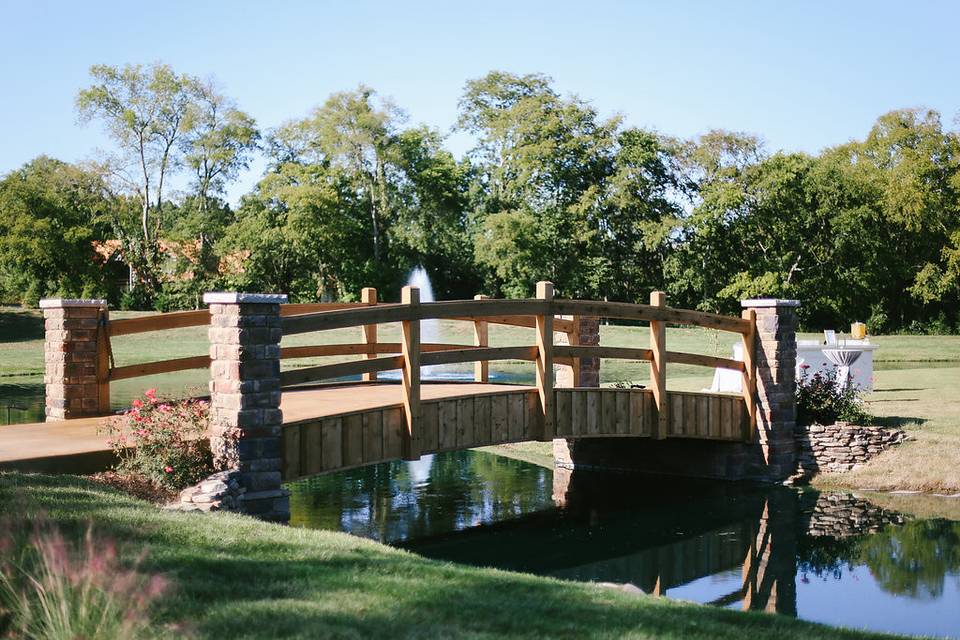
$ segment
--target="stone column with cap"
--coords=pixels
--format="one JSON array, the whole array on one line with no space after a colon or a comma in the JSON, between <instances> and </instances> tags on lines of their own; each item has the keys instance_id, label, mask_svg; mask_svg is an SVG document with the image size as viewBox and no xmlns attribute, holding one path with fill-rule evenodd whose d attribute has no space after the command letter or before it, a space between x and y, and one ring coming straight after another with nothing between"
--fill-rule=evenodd
<instances>
[{"instance_id":1,"label":"stone column with cap","mask_svg":"<svg viewBox=\"0 0 960 640\"><path fill-rule=\"evenodd\" d=\"M45 364L45 413L47 421L53 421L101 415L109 412L109 392L104 399L101 386L98 382L98 366L102 366L98 352L98 327L101 321L106 321L107 301L99 299L73 299L54 298L41 300L39 305L44 314L45 334L44 354Z\"/></svg>"},{"instance_id":2,"label":"stone column with cap","mask_svg":"<svg viewBox=\"0 0 960 640\"><path fill-rule=\"evenodd\" d=\"M209 305L211 317L209 332L211 367L210 396L211 447L220 464L239 470L238 480L244 489L243 511L266 520L289 521L289 492L281 486L281 434L282 424L280 375L280 343L282 336L280 304L287 302L287 295L224 292L204 294L204 302Z\"/></svg>"},{"instance_id":3,"label":"stone column with cap","mask_svg":"<svg viewBox=\"0 0 960 640\"><path fill-rule=\"evenodd\" d=\"M741 301L742 308L755 310L757 328L755 348L757 379L757 442L760 456L752 456L751 475L771 480L781 480L790 476L796 468L795 436L796 418L795 384L796 378L796 335L798 323L797 309L800 303L796 300L766 299L751 299Z\"/></svg>"}]
</instances>

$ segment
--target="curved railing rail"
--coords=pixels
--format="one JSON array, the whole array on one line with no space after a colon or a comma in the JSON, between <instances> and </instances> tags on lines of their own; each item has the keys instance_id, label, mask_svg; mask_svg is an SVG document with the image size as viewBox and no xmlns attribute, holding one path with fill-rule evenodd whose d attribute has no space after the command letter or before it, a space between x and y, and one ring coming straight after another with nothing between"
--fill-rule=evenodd
<instances>
[{"instance_id":1,"label":"curved railing rail","mask_svg":"<svg viewBox=\"0 0 960 640\"><path fill-rule=\"evenodd\" d=\"M364 289L362 302L281 305L281 324L283 336L347 328L361 328L362 342L354 343L281 347L281 359L338 356L365 356L361 359L289 370L281 373L281 386L286 386L361 374L364 380L376 380L379 372L401 369L407 419L413 422L419 401L420 366L475 363L475 380L487 383L489 361L530 361L536 363L537 386L545 419L544 437L551 437L552 415L553 364L577 367L582 358L623 359L650 363L651 392L659 412L661 438L667 429L666 364L673 363L736 370L743 375L743 398L747 412L751 439L756 420L754 346L756 323L754 312L748 309L740 318L665 306L665 295L654 291L649 304L553 299L551 283L539 283L537 299L477 299L420 303L417 289L405 287L403 303L377 304L375 289ZM744 361L666 350L666 324L695 326L740 334L744 347ZM588 316L650 323L650 348L582 345L578 342L577 317ZM209 324L211 315L206 310L182 312L111 321L105 326L107 349L111 337ZM194 356L118 367L111 365L103 382L205 367L210 365L210 356ZM434 319L472 322L474 326L474 345L420 343L419 322ZM490 347L487 328L491 324L525 327L536 330L535 345ZM377 326L388 323L401 323L401 342L378 342ZM567 334L567 344L553 344L556 332Z\"/></svg>"}]
</instances>

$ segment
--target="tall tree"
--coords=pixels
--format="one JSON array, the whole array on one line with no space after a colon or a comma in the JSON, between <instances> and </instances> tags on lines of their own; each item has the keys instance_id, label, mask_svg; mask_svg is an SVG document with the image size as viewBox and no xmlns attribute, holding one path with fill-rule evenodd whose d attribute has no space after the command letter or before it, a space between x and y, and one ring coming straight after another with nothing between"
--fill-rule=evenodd
<instances>
[{"instance_id":1,"label":"tall tree","mask_svg":"<svg viewBox=\"0 0 960 640\"><path fill-rule=\"evenodd\" d=\"M629 128L618 133L612 173L607 180L602 235L603 253L607 260L608 271L602 281L601 293L616 300L645 302L651 290L665 287L664 263L671 248L672 235L683 212L679 199L685 188L677 161L677 142L644 130Z\"/></svg>"},{"instance_id":2,"label":"tall tree","mask_svg":"<svg viewBox=\"0 0 960 640\"><path fill-rule=\"evenodd\" d=\"M77 97L77 107L82 121L101 120L119 152L105 159L110 174L135 191L140 202L140 236L123 238L127 261L135 268L141 284L151 293L159 287L159 235L163 225L162 210L165 185L171 172L175 171L182 161L180 143L192 126L191 98L196 81L188 76L177 74L168 65L155 64L145 68L140 65L127 65L123 67L96 65L89 70L95 84L80 91Z\"/></svg>"},{"instance_id":3,"label":"tall tree","mask_svg":"<svg viewBox=\"0 0 960 640\"><path fill-rule=\"evenodd\" d=\"M562 98L551 88L549 79L539 75L518 76L494 71L482 78L468 82L460 107L459 127L477 136L478 144L471 152L479 179L474 191L475 252L478 262L491 270L507 295L528 295L537 279L552 279L566 296L597 295L604 261L599 236L604 180L612 169L617 119L601 120L594 108L576 98Z\"/></svg>"},{"instance_id":4,"label":"tall tree","mask_svg":"<svg viewBox=\"0 0 960 640\"><path fill-rule=\"evenodd\" d=\"M466 189L465 172L441 146L442 139L437 132L424 127L403 128L405 114L388 100L380 99L372 89L362 86L354 91L335 94L303 120L288 122L270 135L268 142L272 174L287 185L280 193L268 188L266 179L260 193L274 193L280 199L277 204L292 212L297 207L322 207L316 185L336 183L337 216L325 215L314 219L319 224L340 225L340 229L316 229L319 236L350 238L349 253L340 267L325 267L323 271L334 279L326 279L322 289L352 296L361 286L376 285L388 296L397 293L403 274L416 264L442 265L445 271L437 274L444 291L462 288L472 263L462 260L466 234L463 200ZM457 260L452 266L446 258Z\"/></svg>"},{"instance_id":5,"label":"tall tree","mask_svg":"<svg viewBox=\"0 0 960 640\"><path fill-rule=\"evenodd\" d=\"M202 212L208 212L212 198L224 195L226 184L235 180L241 170L248 168L252 155L258 148L260 133L253 118L237 108L235 102L222 94L211 79L205 82L191 81L192 95L190 129L181 140L185 163L193 173L193 189L198 201L198 209Z\"/></svg>"}]
</instances>

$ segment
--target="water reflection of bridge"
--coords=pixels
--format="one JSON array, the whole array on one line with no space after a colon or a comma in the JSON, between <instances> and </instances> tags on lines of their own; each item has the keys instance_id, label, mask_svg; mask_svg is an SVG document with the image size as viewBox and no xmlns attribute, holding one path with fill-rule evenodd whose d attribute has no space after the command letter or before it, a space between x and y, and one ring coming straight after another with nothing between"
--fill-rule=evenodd
<instances>
[{"instance_id":1,"label":"water reflection of bridge","mask_svg":"<svg viewBox=\"0 0 960 640\"><path fill-rule=\"evenodd\" d=\"M403 546L429 557L473 564L493 564L497 567L580 581L630 583L653 595L661 595L702 578L737 571L741 575L736 587L711 600L711 604L726 606L741 602L743 608L796 615L796 536L798 507L796 494L787 490L761 490L727 485L681 484L646 492L642 483L631 483L632 497L624 493L623 478L580 473L573 476L556 473L554 499L563 509L418 540Z\"/></svg>"}]
</instances>

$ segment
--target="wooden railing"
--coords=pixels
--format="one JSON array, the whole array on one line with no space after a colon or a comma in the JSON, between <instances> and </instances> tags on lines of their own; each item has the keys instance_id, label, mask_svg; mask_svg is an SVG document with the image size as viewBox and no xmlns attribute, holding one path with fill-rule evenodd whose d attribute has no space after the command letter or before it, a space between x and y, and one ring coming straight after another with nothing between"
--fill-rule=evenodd
<instances>
[{"instance_id":1,"label":"wooden railing","mask_svg":"<svg viewBox=\"0 0 960 640\"><path fill-rule=\"evenodd\" d=\"M282 371L281 384L285 386L355 375L372 382L381 371L401 370L404 411L408 430L404 455L414 457L412 432L420 416L420 366L475 363L474 379L488 382L490 361L534 361L537 387L543 421L542 440L554 437L554 364L576 367L580 358L624 359L650 362L650 387L659 417L654 436L665 439L670 418L666 387L666 364L684 364L740 371L748 427L743 439L752 439L756 425L754 344L756 331L755 311L746 310L741 318L667 307L664 293L652 292L649 304L554 299L552 283L538 283L536 299L491 299L481 296L471 300L420 303L418 289L405 286L401 303L377 304L375 289L363 289L361 303L282 304L281 309L283 336L353 327L362 329L359 343L281 347L281 359L338 356L365 356L361 359ZM666 324L697 326L739 334L743 342L744 361L666 350ZM651 330L649 348L578 345L577 321L559 316L584 316L648 322ZM173 313L112 321L105 326L105 341L109 352L109 338L151 331L208 325L210 316L206 310ZM196 356L109 368L104 382L210 366L210 356ZM421 343L420 320L470 321L474 326L474 345ZM534 328L535 343L527 346L490 347L488 324ZM402 336L400 342L378 342L378 324L400 323ZM568 344L555 344L555 333L567 334Z\"/></svg>"}]
</instances>

